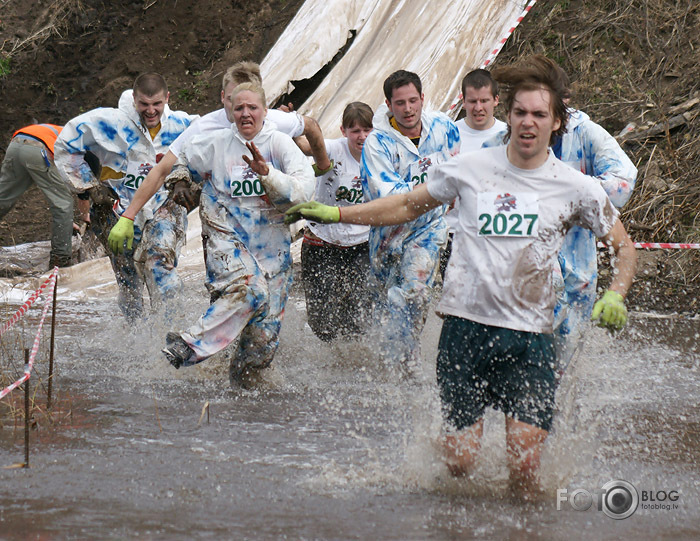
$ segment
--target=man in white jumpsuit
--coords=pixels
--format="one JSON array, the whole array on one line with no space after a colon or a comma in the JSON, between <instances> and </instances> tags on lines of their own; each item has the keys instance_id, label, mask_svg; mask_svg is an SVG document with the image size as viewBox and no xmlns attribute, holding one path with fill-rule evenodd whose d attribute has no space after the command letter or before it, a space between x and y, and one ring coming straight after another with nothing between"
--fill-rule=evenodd
<instances>
[{"instance_id":1,"label":"man in white jumpsuit","mask_svg":"<svg viewBox=\"0 0 700 541\"><path fill-rule=\"evenodd\" d=\"M370 266L377 286L381 291L376 328L386 329L378 344L380 352L390 363L411 369L419 360L419 337L424 325L438 269L440 253L446 242L447 228L443 217L445 208L440 206L406 224L372 227L369 234ZM373 121L374 129L365 141L362 154L362 171L364 198L368 201L399 193L407 193L424 183L430 168L447 160L459 152L459 132L454 123L443 113L424 111L421 79L414 73L401 70L390 75L384 82L385 103L375 113Z\"/></svg>"},{"instance_id":2,"label":"man in white jumpsuit","mask_svg":"<svg viewBox=\"0 0 700 541\"><path fill-rule=\"evenodd\" d=\"M140 184L172 143L197 117L181 111L171 111L167 104L169 96L166 81L157 73L146 73L136 78L133 90L125 91L121 96L118 109L98 108L78 116L68 122L55 143L55 163L61 175L76 193L88 192L93 202L92 229L106 246L109 231L129 204ZM173 300L181 290L181 282L176 269L180 249L185 240L186 216L183 208L167 200L167 191L163 189L154 195L135 218L135 241L128 251L117 255L108 251L119 288L118 304L125 317L132 322L143 313L143 284L147 286L153 308L159 308L163 302ZM97 177L92 171L101 167L101 174Z\"/></svg>"}]
</instances>

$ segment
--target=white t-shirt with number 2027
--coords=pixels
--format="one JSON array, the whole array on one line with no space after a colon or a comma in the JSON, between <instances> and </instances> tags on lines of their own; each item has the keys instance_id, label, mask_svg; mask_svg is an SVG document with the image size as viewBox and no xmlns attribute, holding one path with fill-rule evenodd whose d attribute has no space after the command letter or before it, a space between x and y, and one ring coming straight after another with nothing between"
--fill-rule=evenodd
<instances>
[{"instance_id":1,"label":"white t-shirt with number 2027","mask_svg":"<svg viewBox=\"0 0 700 541\"><path fill-rule=\"evenodd\" d=\"M555 158L551 152L543 166L528 171L513 166L506 157L507 146L500 146L460 155L432 169L428 178L427 188L432 197L445 203L459 197L459 210L451 257L447 268L442 298L437 308L438 313L453 315L484 324L529 332L552 333L555 298L551 272L567 230L574 224L591 230L599 237L606 235L617 220L618 214L602 187L593 179L571 168Z\"/></svg>"}]
</instances>

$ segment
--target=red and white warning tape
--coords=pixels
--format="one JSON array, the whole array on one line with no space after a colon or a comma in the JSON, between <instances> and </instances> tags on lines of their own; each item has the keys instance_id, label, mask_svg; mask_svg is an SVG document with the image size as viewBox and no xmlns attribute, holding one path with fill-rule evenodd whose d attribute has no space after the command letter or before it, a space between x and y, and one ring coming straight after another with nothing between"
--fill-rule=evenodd
<instances>
[{"instance_id":1,"label":"red and white warning tape","mask_svg":"<svg viewBox=\"0 0 700 541\"><path fill-rule=\"evenodd\" d=\"M8 321L4 323L2 327L0 327L0 336L12 327L24 314L39 297L48 284L54 285L58 271L58 267L54 267L52 273L49 277L27 300Z\"/></svg>"},{"instance_id":2,"label":"red and white warning tape","mask_svg":"<svg viewBox=\"0 0 700 541\"><path fill-rule=\"evenodd\" d=\"M634 244L635 248L640 249L700 249L700 244L686 243L645 243L635 242ZM600 248L604 248L607 246L603 243L598 241L597 246Z\"/></svg>"},{"instance_id":3,"label":"red and white warning tape","mask_svg":"<svg viewBox=\"0 0 700 541\"><path fill-rule=\"evenodd\" d=\"M700 249L700 244L684 243L634 243L635 248L660 249Z\"/></svg>"},{"instance_id":4,"label":"red and white warning tape","mask_svg":"<svg viewBox=\"0 0 700 541\"><path fill-rule=\"evenodd\" d=\"M25 366L23 376L0 392L0 400L30 378L33 364L39 349L42 329L47 312L52 303L54 291L54 286L58 272L58 267L55 267L51 275L32 295L22 306L9 321L5 323L0 331L0 335L6 331L16 323L40 295L43 289L50 285L47 295L38 329L34 341L28 362Z\"/></svg>"},{"instance_id":5,"label":"red and white warning tape","mask_svg":"<svg viewBox=\"0 0 700 541\"><path fill-rule=\"evenodd\" d=\"M486 68L495 58L499 53L512 33L514 32L515 28L519 25L535 4L537 0L531 0L517 19L501 39L498 44L480 66L480 68Z\"/></svg>"},{"instance_id":6,"label":"red and white warning tape","mask_svg":"<svg viewBox=\"0 0 700 541\"><path fill-rule=\"evenodd\" d=\"M494 60L516 28L530 11L535 4L537 0L531 0L513 23L494 48L480 65L479 67L483 69L487 67ZM450 106L450 110L451 110L460 105L463 96L461 94L454 100Z\"/></svg>"}]
</instances>

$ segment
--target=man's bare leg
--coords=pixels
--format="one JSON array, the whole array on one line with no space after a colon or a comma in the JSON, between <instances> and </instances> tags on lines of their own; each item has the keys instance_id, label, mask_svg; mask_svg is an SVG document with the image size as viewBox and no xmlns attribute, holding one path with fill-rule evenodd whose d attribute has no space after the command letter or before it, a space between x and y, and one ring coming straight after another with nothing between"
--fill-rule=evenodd
<instances>
[{"instance_id":1,"label":"man's bare leg","mask_svg":"<svg viewBox=\"0 0 700 541\"><path fill-rule=\"evenodd\" d=\"M473 468L478 453L481 447L481 441L483 433L483 418L471 426L454 434L449 434L444 437L444 451L446 464L452 475L456 477L467 476Z\"/></svg>"},{"instance_id":2,"label":"man's bare leg","mask_svg":"<svg viewBox=\"0 0 700 541\"><path fill-rule=\"evenodd\" d=\"M511 488L515 490L526 498L535 497L541 490L537 477L537 472L540 465L541 452L548 432L535 426L506 417L506 439Z\"/></svg>"}]
</instances>

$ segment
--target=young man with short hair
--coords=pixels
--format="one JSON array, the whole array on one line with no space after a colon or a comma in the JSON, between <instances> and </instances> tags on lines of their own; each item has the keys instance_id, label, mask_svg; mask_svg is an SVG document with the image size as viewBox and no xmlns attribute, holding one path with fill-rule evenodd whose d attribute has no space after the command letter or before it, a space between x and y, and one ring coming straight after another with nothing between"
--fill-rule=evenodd
<instances>
[{"instance_id":1,"label":"young man with short hair","mask_svg":"<svg viewBox=\"0 0 700 541\"><path fill-rule=\"evenodd\" d=\"M494 113L499 103L499 93L498 84L487 70L477 69L469 72L462 80L462 100L463 108L466 114L464 118L456 122L460 135L460 154L480 149L484 141L492 137L506 128L506 123L495 118Z\"/></svg>"},{"instance_id":2,"label":"young man with short hair","mask_svg":"<svg viewBox=\"0 0 700 541\"><path fill-rule=\"evenodd\" d=\"M556 74L563 89L564 102L567 107L567 130L552 139L552 151L555 156L568 165L596 180L604 189L614 206L621 209L630 198L636 181L637 169L614 138L603 128L594 122L583 112L568 107L571 94L568 75L562 68L555 64ZM556 272L557 302L554 309L558 375L563 373L581 344L587 321L590 317L596 297L597 275L597 250L595 237L591 231L575 226L569 230L560 251L558 268L561 272ZM485 147L502 145L506 129L483 143Z\"/></svg>"},{"instance_id":3,"label":"young man with short hair","mask_svg":"<svg viewBox=\"0 0 700 541\"><path fill-rule=\"evenodd\" d=\"M625 325L627 317L623 299L633 280L636 263L635 248L606 193L596 181L557 160L548 146L565 130L567 114L554 62L544 57L535 56L497 70L493 76L507 87L506 107L508 124L507 145L473 152L433 168L426 184L410 192L341 210L314 202L298 205L287 212L290 221L301 217L318 221L386 225L406 222L457 197L461 199L453 254L448 266L442 299L436 310L444 319L437 360L437 378L444 411L451 429L444 438L447 464L454 475L469 474L480 448L485 407L493 406L506 414L506 437L511 483L526 495L537 487L536 477L541 451L553 421L555 385L553 322L554 291L551 273L568 228L581 224L611 246L617 254L617 272L609 289L596 304L592 316L605 326L617 329Z\"/></svg>"},{"instance_id":4,"label":"young man with short hair","mask_svg":"<svg viewBox=\"0 0 700 541\"><path fill-rule=\"evenodd\" d=\"M507 128L506 123L495 118L494 113L499 103L499 93L498 84L487 70L481 69L475 69L466 74L461 83L462 92L463 108L466 114L464 118L460 119L456 123L460 133L460 153L465 153L480 149L483 143ZM445 250L441 253L440 270L443 279L452 248L452 240L457 220L457 206L459 202L455 201L452 208L444 216L449 229L449 237Z\"/></svg>"},{"instance_id":5,"label":"young man with short hair","mask_svg":"<svg viewBox=\"0 0 700 541\"><path fill-rule=\"evenodd\" d=\"M55 162L60 173L76 194L87 193L93 204L92 229L106 247L108 234L131 201L139 186L179 134L183 132L197 116L180 111L171 111L168 105L169 93L165 80L158 73L145 73L136 78L133 89L122 93L118 109L99 108L80 115L67 123L55 144ZM181 290L182 284L176 270L180 248L185 243L186 215L182 207L167 200L167 191L161 190L153 196L135 219L135 241L124 254L114 254L107 248L119 288L118 304L125 317L132 322L143 314L143 282L148 288L152 308L159 308L163 302L173 300Z\"/></svg>"},{"instance_id":6,"label":"young man with short hair","mask_svg":"<svg viewBox=\"0 0 700 541\"><path fill-rule=\"evenodd\" d=\"M426 319L433 288L438 271L439 254L446 241L447 228L443 218L445 208L441 206L415 218L410 223L371 227L369 237L371 271L382 292L378 300L380 325L387 329L379 346L385 359L396 365L404 364L415 365L419 358L419 337ZM459 150L459 130L445 114L423 110L424 97L420 79L415 73L400 70L390 75L384 82L385 103L375 113L373 120L374 129L365 142L362 153L362 174L365 199L370 201L399 193L409 193L424 183L430 169L456 155Z\"/></svg>"}]
</instances>

